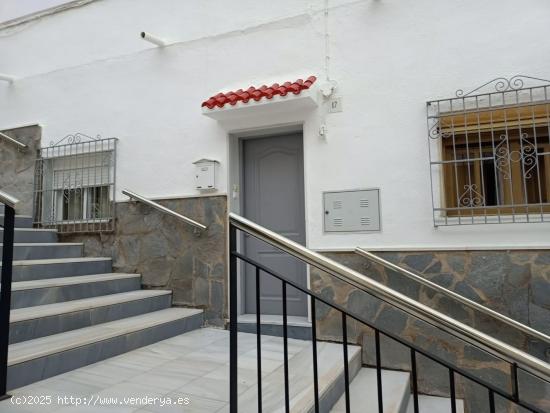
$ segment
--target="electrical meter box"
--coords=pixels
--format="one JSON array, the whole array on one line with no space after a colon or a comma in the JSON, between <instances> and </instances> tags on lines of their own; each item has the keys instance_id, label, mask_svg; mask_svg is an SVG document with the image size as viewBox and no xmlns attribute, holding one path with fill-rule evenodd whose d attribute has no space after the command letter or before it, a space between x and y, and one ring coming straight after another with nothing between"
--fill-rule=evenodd
<instances>
[{"instance_id":1,"label":"electrical meter box","mask_svg":"<svg viewBox=\"0 0 550 413\"><path fill-rule=\"evenodd\" d=\"M195 166L195 188L198 190L213 190L217 189L217 171L219 163L217 160L207 159L201 159L193 163Z\"/></svg>"},{"instance_id":2,"label":"electrical meter box","mask_svg":"<svg viewBox=\"0 0 550 413\"><path fill-rule=\"evenodd\" d=\"M357 190L326 192L323 194L324 216L324 233L351 232L363 232L380 231L381 227L380 222L380 189L366 189L364 190Z\"/></svg>"}]
</instances>

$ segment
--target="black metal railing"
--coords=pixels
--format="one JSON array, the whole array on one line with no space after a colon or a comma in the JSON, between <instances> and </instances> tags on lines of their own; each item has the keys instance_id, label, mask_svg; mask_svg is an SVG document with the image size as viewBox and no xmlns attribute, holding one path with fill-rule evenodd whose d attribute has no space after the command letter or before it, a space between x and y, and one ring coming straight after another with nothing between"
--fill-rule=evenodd
<instances>
[{"instance_id":1,"label":"black metal railing","mask_svg":"<svg viewBox=\"0 0 550 413\"><path fill-rule=\"evenodd\" d=\"M15 225L15 206L18 201L14 198L0 191L0 204L4 204L3 240L2 247L2 256L0 302L0 401L10 397L7 393L8 348L9 344L10 318L12 275L13 254Z\"/></svg>"},{"instance_id":2,"label":"black metal railing","mask_svg":"<svg viewBox=\"0 0 550 413\"><path fill-rule=\"evenodd\" d=\"M262 411L260 301L258 297L260 289L260 275L265 274L280 281L282 296L283 338L284 358L284 389L285 411L290 412L290 402L288 345L287 288L294 288L309 297L312 323L312 368L314 403L314 409L316 413L320 412L317 348L316 303L322 303L341 315L345 403L347 412L351 411L350 388L350 374L348 366L348 320L352 320L373 330L375 342L375 361L377 388L378 412L383 413L382 349L380 343L382 337L393 340L409 349L410 354L411 388L415 413L420 413L419 398L419 382L417 364L418 354L448 370L450 407L453 413L457 413L457 399L456 378L460 377L472 381L486 390L487 403L491 413L496 413L495 395L516 406L520 406L530 412L541 413L549 413L520 396L518 372L528 371L531 376L541 380L545 385L549 384L547 372L549 366L543 362L534 360L520 351L499 354L496 350L491 353L498 361L508 363L510 370L510 392L504 390L487 379L479 377L462 367L426 350L417 344L406 340L383 326L376 325L364 316L347 309L316 292L300 285L274 270L240 252L238 248L238 231L251 235L280 249L288 254L324 271L333 264L335 268L340 265L247 220L234 214L230 214L229 226L230 236L230 309L230 413L237 413L239 408L238 397L238 327L237 323L238 311L238 287L239 262L251 266L255 269L256 279L256 297L258 397L258 412ZM484 343L468 339L467 344L486 352L488 348L498 347L499 343L496 339ZM464 340L464 335L460 333L460 328L466 328L457 322L457 332L454 336ZM376 297L381 298L366 288L363 291ZM342 271L328 272L336 277ZM410 315L416 317L416 313L406 312ZM538 362L539 375L535 370ZM440 313L433 312L437 318Z\"/></svg>"}]
</instances>

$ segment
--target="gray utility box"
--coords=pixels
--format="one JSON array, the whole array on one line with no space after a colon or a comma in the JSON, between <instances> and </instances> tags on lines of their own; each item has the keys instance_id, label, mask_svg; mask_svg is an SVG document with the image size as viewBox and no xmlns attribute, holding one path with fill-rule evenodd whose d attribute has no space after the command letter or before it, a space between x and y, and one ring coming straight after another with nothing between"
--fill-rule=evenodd
<instances>
[{"instance_id":1,"label":"gray utility box","mask_svg":"<svg viewBox=\"0 0 550 413\"><path fill-rule=\"evenodd\" d=\"M380 189L366 189L364 190L334 191L323 193L324 213L324 232L328 233L347 232L361 232L380 231Z\"/></svg>"}]
</instances>

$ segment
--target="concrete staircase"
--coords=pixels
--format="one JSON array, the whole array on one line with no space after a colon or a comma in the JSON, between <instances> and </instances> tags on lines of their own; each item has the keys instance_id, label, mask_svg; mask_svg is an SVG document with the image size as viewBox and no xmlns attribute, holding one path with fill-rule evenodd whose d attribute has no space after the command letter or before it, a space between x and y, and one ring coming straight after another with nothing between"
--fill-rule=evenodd
<instances>
[{"instance_id":1,"label":"concrete staircase","mask_svg":"<svg viewBox=\"0 0 550 413\"><path fill-rule=\"evenodd\" d=\"M414 413L414 409L413 398L411 393L410 374L406 372L386 370L382 370L383 393L382 396L384 411L386 413ZM357 374L350 385L350 402L351 412L374 413L378 413L377 378L376 373L376 369L368 368L362 368ZM419 412L440 413L451 413L451 400L448 398L419 395ZM342 396L330 411L334 413L341 413L346 412L345 396ZM457 413L464 413L463 400L457 400Z\"/></svg>"},{"instance_id":2,"label":"concrete staircase","mask_svg":"<svg viewBox=\"0 0 550 413\"><path fill-rule=\"evenodd\" d=\"M171 292L159 290L141 290L140 275L113 273L111 258L83 258L83 245L76 243L58 243L56 230L32 229L32 217L17 215L16 220L10 330L10 342L8 366L8 388L13 389L111 357L201 327L203 323L203 310L171 308ZM0 226L0 241L4 231ZM0 225L5 218L0 214Z\"/></svg>"},{"instance_id":3,"label":"concrete staircase","mask_svg":"<svg viewBox=\"0 0 550 413\"><path fill-rule=\"evenodd\" d=\"M58 243L56 230L32 229L32 217L17 216L13 276L8 377L8 389L16 389L39 381L37 389L50 378L125 353L131 356L133 350L198 329L203 323L203 310L171 308L171 292L163 290L141 290L140 274L113 273L111 258L83 258L83 245L76 243ZM343 364L341 344L318 342L319 395L321 412L345 412ZM311 340L289 340L291 409L295 413L314 411L313 384L311 374ZM262 336L264 411L282 411L284 392L281 337ZM351 412L378 412L376 369L362 367L361 348L350 345L348 349L349 359ZM413 413L409 373L385 370L382 372L384 413ZM246 385L239 397L241 411L257 411L257 390L254 384L256 361L255 355L256 335L241 333L239 368L244 371L240 380ZM229 342L220 347L209 350L201 357L201 348L185 356L190 368L210 362L221 353L221 368L227 369ZM449 398L419 396L420 412L443 413L451 412ZM200 388L206 395L219 393L220 388ZM189 350L196 337L189 341L185 335L179 337ZM205 336L221 334L227 338L227 332L209 332L205 329ZM464 412L462 400L457 400L457 412ZM202 345L209 345L209 339Z\"/></svg>"},{"instance_id":4,"label":"concrete staircase","mask_svg":"<svg viewBox=\"0 0 550 413\"><path fill-rule=\"evenodd\" d=\"M319 412L346 413L344 390L344 369L341 343L317 341L318 361ZM290 411L296 413L311 413L315 411L312 369L312 349L311 340L289 339L289 383ZM283 342L281 337L263 335L262 340L262 405L265 412L284 412L284 372L282 348ZM378 413L377 383L376 369L362 366L361 347L354 345L348 345L348 361L350 380L350 412ZM239 333L239 387L239 412L257 412L256 347L256 334ZM413 398L411 392L410 373L401 371L382 370L384 413L414 413ZM424 413L451 413L451 402L450 398L419 395L419 412ZM464 405L462 400L457 400L457 413L464 413ZM205 393L210 391L216 393L215 389L204 389ZM229 352L228 343L225 351ZM193 332L188 335L197 334Z\"/></svg>"}]
</instances>

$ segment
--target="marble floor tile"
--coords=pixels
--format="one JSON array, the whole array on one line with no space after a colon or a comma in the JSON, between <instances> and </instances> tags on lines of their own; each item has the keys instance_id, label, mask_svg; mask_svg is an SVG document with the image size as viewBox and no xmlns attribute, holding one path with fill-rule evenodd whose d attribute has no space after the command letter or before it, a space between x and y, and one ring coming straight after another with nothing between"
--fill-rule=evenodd
<instances>
[{"instance_id":1,"label":"marble floor tile","mask_svg":"<svg viewBox=\"0 0 550 413\"><path fill-rule=\"evenodd\" d=\"M238 378L239 384L248 387L255 385L257 381L257 370L238 368ZM211 378L215 379L226 380L229 376L229 363L209 373L204 376L206 378ZM262 376L264 376L268 373L263 372Z\"/></svg>"},{"instance_id":2,"label":"marble floor tile","mask_svg":"<svg viewBox=\"0 0 550 413\"><path fill-rule=\"evenodd\" d=\"M220 367L225 363L214 362L210 361L198 361L191 358L179 358L179 359L170 361L158 367L158 371L166 371L172 373L181 373L185 375L191 375L198 377L205 375L214 370Z\"/></svg>"},{"instance_id":3,"label":"marble floor tile","mask_svg":"<svg viewBox=\"0 0 550 413\"><path fill-rule=\"evenodd\" d=\"M213 349L213 348L206 347L206 348L189 353L178 359L179 360L183 360L188 359L198 361L203 361L215 363L224 364L229 362L229 352L220 348Z\"/></svg>"},{"instance_id":4,"label":"marble floor tile","mask_svg":"<svg viewBox=\"0 0 550 413\"><path fill-rule=\"evenodd\" d=\"M143 372L141 369L127 365L122 368L118 365L111 362L112 358L107 360L95 363L64 374L70 375L77 374L88 374L93 375L93 381L97 375L101 380L108 385L119 383Z\"/></svg>"},{"instance_id":5,"label":"marble floor tile","mask_svg":"<svg viewBox=\"0 0 550 413\"><path fill-rule=\"evenodd\" d=\"M257 367L257 359L256 352L255 350L252 352L250 352L239 357L238 362L239 367L246 369L255 370ZM270 373L274 371L282 365L282 358L281 361L267 359L262 357L262 362L261 366L262 368L262 373Z\"/></svg>"},{"instance_id":6,"label":"marble floor tile","mask_svg":"<svg viewBox=\"0 0 550 413\"><path fill-rule=\"evenodd\" d=\"M112 386L97 393L97 396L103 399L128 398L159 397L164 395L169 392L158 386L152 380L148 383L141 383L129 381L125 381L125 382Z\"/></svg>"},{"instance_id":7,"label":"marble floor tile","mask_svg":"<svg viewBox=\"0 0 550 413\"><path fill-rule=\"evenodd\" d=\"M85 384L95 385L101 388L105 388L124 381L127 377L121 377L121 375L116 375L100 374L105 372L109 366L105 366L102 370L101 366L94 368L95 365L91 365L86 368L78 369L64 374L63 377L67 380ZM131 372L138 375L139 371Z\"/></svg>"},{"instance_id":8,"label":"marble floor tile","mask_svg":"<svg viewBox=\"0 0 550 413\"><path fill-rule=\"evenodd\" d=\"M144 372L159 366L166 363L168 361L166 359L152 354L147 354L142 352L138 353L131 352L118 356L117 356L108 360L111 365L121 368L129 368L140 371Z\"/></svg>"},{"instance_id":9,"label":"marble floor tile","mask_svg":"<svg viewBox=\"0 0 550 413\"><path fill-rule=\"evenodd\" d=\"M39 394L85 396L97 395L103 398L154 397L160 399L168 397L173 399L189 397L189 405L159 403L148 404L87 406L51 406L47 409L32 410L25 406L14 408L4 402L0 403L0 413L71 413L75 412L124 413L194 413L227 412L229 397L229 332L221 330L204 328L162 341L16 390L13 394ZM239 369L238 374L240 402L249 404L250 411L256 410L257 375L256 334L239 333ZM283 357L283 338L262 335L262 372L266 401L276 402L283 394L281 388ZM311 358L309 352L310 342L288 339L289 358L294 361L290 370L291 380L303 381L300 388L306 388L305 379L310 370ZM319 350L320 357L325 353L321 344ZM333 349L340 355L340 347ZM242 406L245 412L247 406Z\"/></svg>"},{"instance_id":10,"label":"marble floor tile","mask_svg":"<svg viewBox=\"0 0 550 413\"><path fill-rule=\"evenodd\" d=\"M206 398L197 396L189 396L189 404L183 406L179 405L164 406L156 405L150 406L138 411L141 413L192 413L213 413L218 411L226 405L226 403L221 401ZM178 397L178 394L171 394L170 397Z\"/></svg>"},{"instance_id":11,"label":"marble floor tile","mask_svg":"<svg viewBox=\"0 0 550 413\"><path fill-rule=\"evenodd\" d=\"M132 406L74 406L70 407L66 407L55 412L57 413L133 413L137 411L136 407Z\"/></svg>"},{"instance_id":12,"label":"marble floor tile","mask_svg":"<svg viewBox=\"0 0 550 413\"><path fill-rule=\"evenodd\" d=\"M136 384L144 386L151 384L156 388L160 389L167 393L182 387L184 385L197 378L197 376L183 373L179 371L177 372L160 369L153 369L130 379L127 383Z\"/></svg>"},{"instance_id":13,"label":"marble floor tile","mask_svg":"<svg viewBox=\"0 0 550 413\"><path fill-rule=\"evenodd\" d=\"M195 396L202 398L210 399L225 402L229 402L229 390L228 381L225 379L219 379L200 377L185 385L179 390L187 395L191 398Z\"/></svg>"},{"instance_id":14,"label":"marble floor tile","mask_svg":"<svg viewBox=\"0 0 550 413\"><path fill-rule=\"evenodd\" d=\"M135 354L138 354L146 356L152 356L157 358L167 360L165 361L176 359L190 352L194 351L194 348L189 346L180 345L176 343L163 342L159 342L139 349L135 350Z\"/></svg>"}]
</instances>

